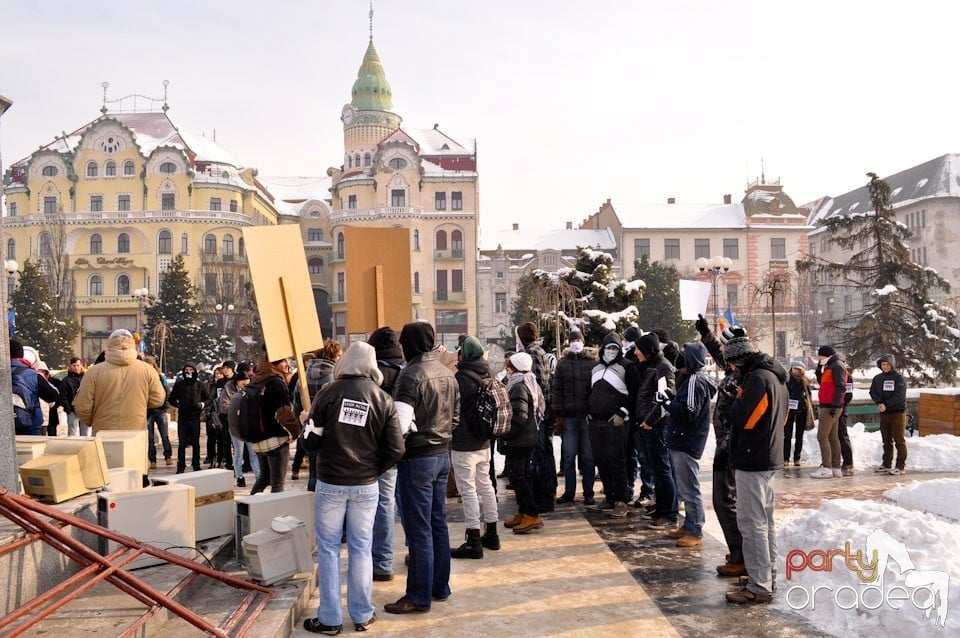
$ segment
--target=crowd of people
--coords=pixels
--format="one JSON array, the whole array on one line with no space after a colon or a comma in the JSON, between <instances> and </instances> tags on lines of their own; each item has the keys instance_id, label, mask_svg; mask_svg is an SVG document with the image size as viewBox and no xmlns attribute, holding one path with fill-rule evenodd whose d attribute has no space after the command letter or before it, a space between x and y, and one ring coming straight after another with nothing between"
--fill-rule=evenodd
<instances>
[{"instance_id":1,"label":"crowd of people","mask_svg":"<svg viewBox=\"0 0 960 638\"><path fill-rule=\"evenodd\" d=\"M755 345L740 326L714 333L702 316L694 325L701 338L679 346L662 329L644 333L634 325L621 334L611 331L590 348L577 328L569 331L567 346L557 361L542 349L536 323L516 327L517 348L504 354L502 373L495 374L477 337L462 335L455 355L438 344L431 324L413 321L397 332L385 326L345 350L333 339L303 357L308 397L287 359L252 363L225 361L205 380L197 364L185 362L170 389L151 356L141 360L129 331L114 331L98 363L86 370L73 358L64 378L52 384L15 339L10 341L13 376L33 393L29 427L17 426L17 434L40 433L43 417L38 398L61 407L67 416L68 435L96 434L97 430L149 428L149 466L157 468L157 433L165 465L174 464L168 429L168 408L177 408L177 473L202 465L233 469L238 487L246 487L244 472L254 473L251 493L283 491L288 467L295 481L307 461L308 487L315 495L320 601L316 616L305 621L306 630L333 636L342 630L339 557L343 539L347 547L347 610L358 632L375 622L371 583L394 578L394 529L398 512L407 545L405 595L383 608L390 614L424 613L450 596L451 559L483 559L484 550L500 550L499 523L519 536L541 530L554 507L575 504L579 485L584 511L613 518L640 517L644 529L661 532L683 550L702 547L705 510L698 472L711 426L715 437L712 502L728 551L717 575L736 579L725 599L737 605L772 601L778 559L774 522L775 475L785 466L800 464L804 432L816 428L822 463L813 478L834 478L852 474L853 464L845 418L852 391L849 370L834 348L821 345L817 369L819 414L815 415L806 362L792 361L789 370ZM905 473L906 385L891 354L882 356L869 393L880 414L884 453L878 472ZM229 400L251 382L261 386L263 441L246 442L228 427ZM496 438L482 433L480 397L489 398L491 384L502 384L510 426ZM462 544L450 543L446 507L451 480L463 504L465 536ZM493 452L504 455L504 477L516 496L517 512L501 520ZM561 438L560 489L551 439ZM201 462L200 425L206 426L206 458ZM705 373L709 353L722 377ZM306 445L306 432L318 433L316 444ZM603 498L594 489L599 477Z\"/></svg>"}]
</instances>

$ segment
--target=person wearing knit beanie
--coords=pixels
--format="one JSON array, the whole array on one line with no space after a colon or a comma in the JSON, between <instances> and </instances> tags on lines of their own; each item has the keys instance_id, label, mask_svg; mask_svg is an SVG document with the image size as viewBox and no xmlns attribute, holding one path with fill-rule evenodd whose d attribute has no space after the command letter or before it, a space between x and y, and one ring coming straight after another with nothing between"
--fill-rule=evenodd
<instances>
[{"instance_id":1,"label":"person wearing knit beanie","mask_svg":"<svg viewBox=\"0 0 960 638\"><path fill-rule=\"evenodd\" d=\"M480 359L484 354L484 350L483 346L478 338L472 335L465 338L460 350L461 355L464 360L473 360Z\"/></svg>"},{"instance_id":2,"label":"person wearing knit beanie","mask_svg":"<svg viewBox=\"0 0 960 638\"><path fill-rule=\"evenodd\" d=\"M836 350L832 346L828 345L822 345L818 350L818 357L831 357L836 354Z\"/></svg>"},{"instance_id":3,"label":"person wearing knit beanie","mask_svg":"<svg viewBox=\"0 0 960 638\"><path fill-rule=\"evenodd\" d=\"M636 346L638 351L648 358L652 358L656 354L660 352L659 344L660 345L658 336L653 333L647 333L646 335L642 335L636 342Z\"/></svg>"},{"instance_id":4,"label":"person wearing knit beanie","mask_svg":"<svg viewBox=\"0 0 960 638\"><path fill-rule=\"evenodd\" d=\"M746 336L735 337L727 341L723 348L723 355L726 362L736 365L742 364L744 360L750 356L759 352L757 346Z\"/></svg>"}]
</instances>

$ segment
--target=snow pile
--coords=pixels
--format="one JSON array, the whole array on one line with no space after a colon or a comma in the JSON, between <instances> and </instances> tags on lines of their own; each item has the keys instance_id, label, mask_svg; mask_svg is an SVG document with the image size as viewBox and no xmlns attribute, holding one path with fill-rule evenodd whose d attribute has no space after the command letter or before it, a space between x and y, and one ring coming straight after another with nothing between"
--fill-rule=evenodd
<instances>
[{"instance_id":1,"label":"snow pile","mask_svg":"<svg viewBox=\"0 0 960 638\"><path fill-rule=\"evenodd\" d=\"M773 603L778 609L796 611L822 631L836 636L897 635L946 635L955 633L960 621L960 527L929 514L908 510L888 504L841 499L821 502L821 509L800 515L778 529L778 566L777 595ZM941 489L940 496L945 501L957 500L960 495L960 482L955 482L948 492ZM836 553L829 560L826 552Z\"/></svg>"},{"instance_id":2,"label":"snow pile","mask_svg":"<svg viewBox=\"0 0 960 638\"><path fill-rule=\"evenodd\" d=\"M960 471L960 437L949 435L932 435L927 437L908 436L906 440L908 455L906 466L907 471L918 470L937 472ZM854 459L854 466L858 471L871 470L882 463L882 435L878 432L866 433L863 423L859 422L848 428ZM805 432L801 460L804 465L819 466L821 461L820 452L816 429Z\"/></svg>"},{"instance_id":3,"label":"snow pile","mask_svg":"<svg viewBox=\"0 0 960 638\"><path fill-rule=\"evenodd\" d=\"M960 521L960 499L945 496L951 494L955 495L960 494L960 479L941 478L925 482L914 481L907 485L900 485L887 491L883 494L883 498L903 508L929 513L955 521Z\"/></svg>"}]
</instances>

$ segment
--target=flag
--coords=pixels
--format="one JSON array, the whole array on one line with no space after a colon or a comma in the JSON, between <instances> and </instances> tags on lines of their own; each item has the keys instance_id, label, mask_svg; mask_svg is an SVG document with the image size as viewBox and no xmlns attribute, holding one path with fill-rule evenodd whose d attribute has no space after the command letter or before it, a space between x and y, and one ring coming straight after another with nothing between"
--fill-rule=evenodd
<instances>
[{"instance_id":1,"label":"flag","mask_svg":"<svg viewBox=\"0 0 960 638\"><path fill-rule=\"evenodd\" d=\"M16 330L16 311L11 308L8 312L7 318L9 335L11 336L15 334Z\"/></svg>"},{"instance_id":2,"label":"flag","mask_svg":"<svg viewBox=\"0 0 960 638\"><path fill-rule=\"evenodd\" d=\"M723 314L723 318L728 326L740 326L739 322L736 318L729 305Z\"/></svg>"}]
</instances>

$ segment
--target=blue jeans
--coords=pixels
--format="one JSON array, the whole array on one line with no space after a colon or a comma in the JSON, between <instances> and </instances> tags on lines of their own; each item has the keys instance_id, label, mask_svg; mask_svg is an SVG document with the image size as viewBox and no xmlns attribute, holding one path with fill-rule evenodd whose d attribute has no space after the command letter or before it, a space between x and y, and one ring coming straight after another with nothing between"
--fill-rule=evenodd
<instances>
[{"instance_id":1,"label":"blue jeans","mask_svg":"<svg viewBox=\"0 0 960 638\"><path fill-rule=\"evenodd\" d=\"M396 507L397 467L385 471L379 478L378 485L378 501L373 529L373 544L372 548L373 564L373 572L379 574L393 574L394 537L395 533Z\"/></svg>"},{"instance_id":2,"label":"blue jeans","mask_svg":"<svg viewBox=\"0 0 960 638\"><path fill-rule=\"evenodd\" d=\"M155 463L157 459L156 452L156 433L158 430L161 441L164 459L170 460L172 456L172 450L168 432L168 416L165 410L156 409L148 411L147 421L148 439L148 458L151 463ZM68 414L68 434L72 426ZM77 419L76 415L72 415Z\"/></svg>"},{"instance_id":3,"label":"blue jeans","mask_svg":"<svg viewBox=\"0 0 960 638\"><path fill-rule=\"evenodd\" d=\"M675 474L677 490L685 505L685 519L683 528L687 535L702 537L702 529L705 522L705 514L698 474L699 470L699 461L684 451L670 450L671 458Z\"/></svg>"},{"instance_id":4,"label":"blue jeans","mask_svg":"<svg viewBox=\"0 0 960 638\"><path fill-rule=\"evenodd\" d=\"M90 427L79 420L81 419L74 413L67 413L68 436L90 436Z\"/></svg>"},{"instance_id":5,"label":"blue jeans","mask_svg":"<svg viewBox=\"0 0 960 638\"><path fill-rule=\"evenodd\" d=\"M594 493L595 473L595 463L589 436L588 426L586 418L572 417L565 417L561 438L561 450L562 466L564 473L564 495L573 497L576 492L577 468L578 463L583 476L582 483L584 497L593 497Z\"/></svg>"},{"instance_id":6,"label":"blue jeans","mask_svg":"<svg viewBox=\"0 0 960 638\"><path fill-rule=\"evenodd\" d=\"M239 479L243 477L242 466L243 468L243 454L244 444L247 448L250 462L250 466L255 478L259 476L259 459L254 451L252 443L247 443L231 434L231 438L233 449L233 468L236 478Z\"/></svg>"},{"instance_id":7,"label":"blue jeans","mask_svg":"<svg viewBox=\"0 0 960 638\"><path fill-rule=\"evenodd\" d=\"M648 430L642 430L646 456L650 463L654 472L655 482L656 514L658 518L665 518L671 521L676 521L678 517L678 502L670 455L665 443L666 428L664 424Z\"/></svg>"},{"instance_id":8,"label":"blue jeans","mask_svg":"<svg viewBox=\"0 0 960 638\"><path fill-rule=\"evenodd\" d=\"M450 467L450 456L445 452L430 456L404 459L399 462L397 488L402 523L408 546L409 561L406 588L406 594L419 610L430 610L433 597L446 599L450 594L449 580L451 556L445 506L447 485Z\"/></svg>"},{"instance_id":9,"label":"blue jeans","mask_svg":"<svg viewBox=\"0 0 960 638\"><path fill-rule=\"evenodd\" d=\"M375 614L372 602L372 576L373 572L371 552L374 520L378 501L378 484L344 486L330 484L317 480L315 494L315 531L317 540L318 572L317 578L320 601L317 612L317 618L323 625L342 625L340 551L345 521L348 556L347 573L347 606L350 617L356 624L368 621Z\"/></svg>"}]
</instances>

